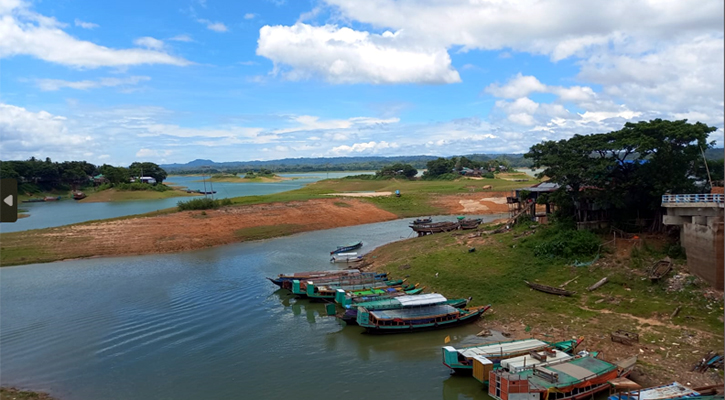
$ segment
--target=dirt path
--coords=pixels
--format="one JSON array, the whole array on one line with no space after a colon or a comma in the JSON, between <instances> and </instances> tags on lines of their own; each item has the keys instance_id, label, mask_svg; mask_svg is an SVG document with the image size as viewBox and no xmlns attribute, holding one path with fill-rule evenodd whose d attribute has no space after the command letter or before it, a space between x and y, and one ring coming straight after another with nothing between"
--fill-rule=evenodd
<instances>
[{"instance_id":1,"label":"dirt path","mask_svg":"<svg viewBox=\"0 0 725 400\"><path fill-rule=\"evenodd\" d=\"M452 195L442 195L437 197L433 202L435 206L447 209L451 214L482 214L505 213L510 210L506 201L506 196L511 195L507 192L479 192L477 193L472 193Z\"/></svg>"}]
</instances>

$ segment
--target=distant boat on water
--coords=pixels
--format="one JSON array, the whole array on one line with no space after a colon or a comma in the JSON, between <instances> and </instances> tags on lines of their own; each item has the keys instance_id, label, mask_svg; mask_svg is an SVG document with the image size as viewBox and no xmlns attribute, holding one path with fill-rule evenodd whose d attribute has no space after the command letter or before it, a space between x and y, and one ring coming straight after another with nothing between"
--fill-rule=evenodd
<instances>
[{"instance_id":1,"label":"distant boat on water","mask_svg":"<svg viewBox=\"0 0 725 400\"><path fill-rule=\"evenodd\" d=\"M340 246L338 246L336 250L330 252L331 256L332 255L340 253L345 253L362 247L363 245L362 241L357 241L359 242L351 243L346 245Z\"/></svg>"},{"instance_id":2,"label":"distant boat on water","mask_svg":"<svg viewBox=\"0 0 725 400\"><path fill-rule=\"evenodd\" d=\"M87 196L86 194L80 191L74 191L72 195L72 198L75 200L80 200L86 198Z\"/></svg>"}]
</instances>

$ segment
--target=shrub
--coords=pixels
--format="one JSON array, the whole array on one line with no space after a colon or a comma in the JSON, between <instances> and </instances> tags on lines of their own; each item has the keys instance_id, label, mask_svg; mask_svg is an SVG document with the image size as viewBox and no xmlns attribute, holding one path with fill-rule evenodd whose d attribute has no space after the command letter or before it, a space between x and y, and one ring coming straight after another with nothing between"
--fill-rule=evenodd
<instances>
[{"instance_id":1,"label":"shrub","mask_svg":"<svg viewBox=\"0 0 725 400\"><path fill-rule=\"evenodd\" d=\"M186 201L179 201L177 205L180 211L195 210L201 210L214 209L218 208L222 206L227 206L232 204L232 201L229 199L215 200L210 198L197 198Z\"/></svg>"},{"instance_id":2,"label":"shrub","mask_svg":"<svg viewBox=\"0 0 725 400\"><path fill-rule=\"evenodd\" d=\"M570 258L578 256L590 256L597 252L600 244L600 239L593 233L589 231L585 231L565 229L555 227L539 231L525 243L532 247L536 256L546 256L553 257Z\"/></svg>"}]
</instances>

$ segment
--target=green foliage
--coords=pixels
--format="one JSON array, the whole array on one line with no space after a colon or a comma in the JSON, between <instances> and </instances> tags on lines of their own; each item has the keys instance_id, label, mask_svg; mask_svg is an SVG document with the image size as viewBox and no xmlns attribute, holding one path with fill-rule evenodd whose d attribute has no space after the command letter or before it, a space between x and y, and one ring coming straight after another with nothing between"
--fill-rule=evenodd
<instances>
[{"instance_id":1,"label":"green foliage","mask_svg":"<svg viewBox=\"0 0 725 400\"><path fill-rule=\"evenodd\" d=\"M411 164L396 163L385 167L376 172L376 176L383 177L398 177L410 179L414 178L418 172Z\"/></svg>"},{"instance_id":2,"label":"green foliage","mask_svg":"<svg viewBox=\"0 0 725 400\"><path fill-rule=\"evenodd\" d=\"M540 176L548 176L551 181L561 185L560 189L552 194L551 200L557 204L562 212L573 215L576 204L590 204L602 206L610 209L614 218L620 220L639 218L653 218L660 208L661 195L667 193L698 193L700 189L694 184L698 173L698 165L702 165L700 147L708 148L707 135L717 129L701 123L690 124L685 121L667 121L656 119L634 123L626 123L623 129L605 134L577 135L567 140L543 142L532 147L525 157L532 159L535 167L545 167Z\"/></svg>"},{"instance_id":3,"label":"green foliage","mask_svg":"<svg viewBox=\"0 0 725 400\"><path fill-rule=\"evenodd\" d=\"M684 247L683 247L678 243L674 244L671 244L665 248L665 253L670 257L674 259L678 259L682 260L686 259L686 253Z\"/></svg>"},{"instance_id":4,"label":"green foliage","mask_svg":"<svg viewBox=\"0 0 725 400\"><path fill-rule=\"evenodd\" d=\"M567 229L556 226L554 226L541 230L534 235L527 238L523 241L528 247L532 248L535 255L540 257L544 256L571 259L574 257L589 256L594 256L599 248L600 240L594 233L587 231Z\"/></svg>"},{"instance_id":5,"label":"green foliage","mask_svg":"<svg viewBox=\"0 0 725 400\"><path fill-rule=\"evenodd\" d=\"M136 182L131 183L124 183L114 184L113 187L119 190L137 191L154 190L152 191L163 192L168 191L173 189L165 185L161 184L157 184L155 185L146 183Z\"/></svg>"},{"instance_id":6,"label":"green foliage","mask_svg":"<svg viewBox=\"0 0 725 400\"><path fill-rule=\"evenodd\" d=\"M430 161L426 164L427 166L427 171L423 174L424 178L436 178L442 175L451 173L455 165L455 161L453 160L442 158L438 158L438 159Z\"/></svg>"},{"instance_id":7,"label":"green foliage","mask_svg":"<svg viewBox=\"0 0 725 400\"><path fill-rule=\"evenodd\" d=\"M199 198L193 199L186 201L179 201L177 204L179 211L197 210L201 210L214 209L224 206L228 206L233 204L230 199L225 199L217 200L204 197L206 198Z\"/></svg>"},{"instance_id":8,"label":"green foliage","mask_svg":"<svg viewBox=\"0 0 725 400\"><path fill-rule=\"evenodd\" d=\"M133 162L129 167L129 171L132 176L136 177L149 176L154 178L157 184L161 184L167 176L167 172L156 164L151 162Z\"/></svg>"}]
</instances>

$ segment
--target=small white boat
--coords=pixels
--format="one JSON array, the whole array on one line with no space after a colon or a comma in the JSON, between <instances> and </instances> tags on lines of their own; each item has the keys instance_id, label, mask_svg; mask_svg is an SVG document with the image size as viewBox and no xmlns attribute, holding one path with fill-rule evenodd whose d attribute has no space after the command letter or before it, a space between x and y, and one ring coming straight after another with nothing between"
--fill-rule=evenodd
<instances>
[{"instance_id":1,"label":"small white boat","mask_svg":"<svg viewBox=\"0 0 725 400\"><path fill-rule=\"evenodd\" d=\"M350 263L359 262L363 260L363 256L356 253L339 253L330 258L330 263Z\"/></svg>"}]
</instances>

